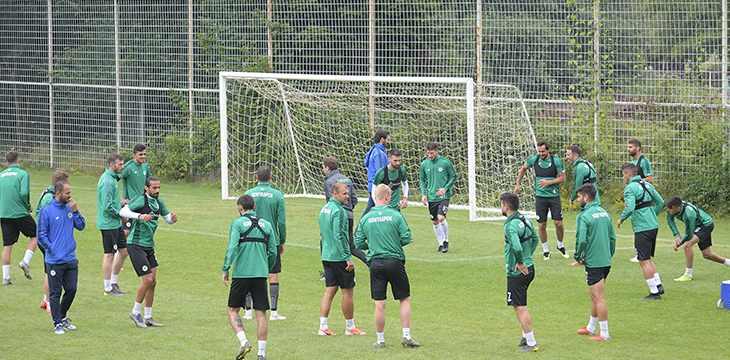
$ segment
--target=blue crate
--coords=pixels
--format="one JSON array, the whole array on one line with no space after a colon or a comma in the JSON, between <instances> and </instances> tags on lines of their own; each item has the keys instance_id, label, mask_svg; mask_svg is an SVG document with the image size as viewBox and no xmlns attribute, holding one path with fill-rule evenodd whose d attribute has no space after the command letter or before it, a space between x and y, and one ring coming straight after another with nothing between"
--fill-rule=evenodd
<instances>
[{"instance_id":1,"label":"blue crate","mask_svg":"<svg viewBox=\"0 0 730 360\"><path fill-rule=\"evenodd\" d=\"M723 308L728 309L730 309L730 280L728 280L721 283L721 297Z\"/></svg>"}]
</instances>

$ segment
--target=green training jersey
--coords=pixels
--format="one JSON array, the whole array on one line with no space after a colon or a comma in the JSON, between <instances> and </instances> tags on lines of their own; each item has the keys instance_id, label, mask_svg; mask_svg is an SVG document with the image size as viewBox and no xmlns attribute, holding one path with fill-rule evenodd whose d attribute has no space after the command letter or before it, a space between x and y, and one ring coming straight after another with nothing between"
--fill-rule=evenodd
<instances>
[{"instance_id":1,"label":"green training jersey","mask_svg":"<svg viewBox=\"0 0 730 360\"><path fill-rule=\"evenodd\" d=\"M672 233L675 238L681 235L678 230L674 220L676 219L683 222L685 226L684 235L681 240L682 243L691 240L694 235L695 230L701 226L708 226L713 224L713 220L707 213L688 202L682 201L682 208L677 215L672 215L668 210L666 218L669 227Z\"/></svg>"},{"instance_id":2,"label":"green training jersey","mask_svg":"<svg viewBox=\"0 0 730 360\"><path fill-rule=\"evenodd\" d=\"M420 165L419 174L419 179L421 195L427 195L428 202L436 202L450 199L452 195L452 189L457 179L457 174L451 162L447 159L439 155L432 161L428 157L424 159ZM442 196L437 196L436 192L442 188L447 192Z\"/></svg>"},{"instance_id":3,"label":"green training jersey","mask_svg":"<svg viewBox=\"0 0 730 360\"><path fill-rule=\"evenodd\" d=\"M574 256L575 261L583 261L583 264L587 267L595 268L611 266L611 261L612 257L615 252L616 238L612 220L610 215L596 202L586 204L584 208L583 212L579 213L576 220L576 246Z\"/></svg>"},{"instance_id":4,"label":"green training jersey","mask_svg":"<svg viewBox=\"0 0 730 360\"><path fill-rule=\"evenodd\" d=\"M545 160L538 155L533 155L526 161L525 165L535 169L535 174L536 178L535 182L536 196L543 197L560 197L560 189L559 184L555 184L544 187L540 187L539 182L540 179L552 180L556 179L559 174L564 173L564 167L562 161L558 157L551 155Z\"/></svg>"},{"instance_id":5,"label":"green training jersey","mask_svg":"<svg viewBox=\"0 0 730 360\"><path fill-rule=\"evenodd\" d=\"M642 179L653 175L652 170L652 166L650 162L647 158L642 155L639 158L631 160L630 163L637 165L639 169L638 174Z\"/></svg>"},{"instance_id":6,"label":"green training jersey","mask_svg":"<svg viewBox=\"0 0 730 360\"><path fill-rule=\"evenodd\" d=\"M155 247L154 235L158 225L158 218L169 215L170 213L162 199L150 197L143 193L130 201L126 206L132 211L137 213L150 215L153 219L148 222L142 221L138 219L132 219L132 225L127 240L128 244L132 244L147 247Z\"/></svg>"},{"instance_id":7,"label":"green training jersey","mask_svg":"<svg viewBox=\"0 0 730 360\"><path fill-rule=\"evenodd\" d=\"M121 228L121 221L120 214L121 206L117 174L107 167L99 180L97 186L97 220L96 225L99 230L109 230Z\"/></svg>"},{"instance_id":8,"label":"green training jersey","mask_svg":"<svg viewBox=\"0 0 730 360\"><path fill-rule=\"evenodd\" d=\"M658 229L658 223L657 216L662 209L665 203L663 199L655 189L652 184L641 180L640 175L631 178L624 191L625 208L620 218L622 222L630 217L632 226L634 232L639 232ZM650 205L653 201L653 207Z\"/></svg>"},{"instance_id":9,"label":"green training jersey","mask_svg":"<svg viewBox=\"0 0 730 360\"><path fill-rule=\"evenodd\" d=\"M407 172L405 166L401 166L399 170L390 170L387 165L376 172L373 182L374 187L382 183L388 185L392 190L390 203L388 206L393 209L400 211L401 210L400 206L402 182L407 182ZM385 169L387 169L388 176L388 180L384 179ZM403 195L407 197L407 193Z\"/></svg>"},{"instance_id":10,"label":"green training jersey","mask_svg":"<svg viewBox=\"0 0 730 360\"><path fill-rule=\"evenodd\" d=\"M233 266L231 278L267 278L270 270L275 266L277 255L277 243L271 223L264 219L257 217L255 212L249 210L232 222L229 234L229 242L222 270L227 275ZM258 226L253 225L255 219Z\"/></svg>"},{"instance_id":11,"label":"green training jersey","mask_svg":"<svg viewBox=\"0 0 730 360\"><path fill-rule=\"evenodd\" d=\"M347 214L343 207L341 202L332 197L327 204L321 209L318 218L319 225L322 243L321 257L321 261L338 262L352 260L349 242Z\"/></svg>"},{"instance_id":12,"label":"green training jersey","mask_svg":"<svg viewBox=\"0 0 730 360\"><path fill-rule=\"evenodd\" d=\"M537 247L539 242L539 237L530 220L525 218L518 212L513 213L515 214L510 215L504 224L505 242L505 248L504 252L507 277L513 277L521 274L520 270L515 270L516 265L523 264L528 268L534 265L532 255Z\"/></svg>"},{"instance_id":13,"label":"green training jersey","mask_svg":"<svg viewBox=\"0 0 730 360\"><path fill-rule=\"evenodd\" d=\"M18 164L13 164L0 173L0 218L6 218L10 219L21 218L29 215L31 207L29 202L30 196L30 178L28 173L20 168Z\"/></svg>"},{"instance_id":14,"label":"green training jersey","mask_svg":"<svg viewBox=\"0 0 730 360\"><path fill-rule=\"evenodd\" d=\"M577 189L584 184L591 183L596 189L595 201L600 207L600 197L598 193L597 182L597 175L595 167L589 162L580 157L572 164L573 168L573 176L574 180L573 187L573 192L570 198L571 203L577 199Z\"/></svg>"},{"instance_id":15,"label":"green training jersey","mask_svg":"<svg viewBox=\"0 0 730 360\"><path fill-rule=\"evenodd\" d=\"M147 177L152 175L149 167L147 163L137 164L134 160L130 160L125 164L122 173L118 175L123 182L123 199L132 199L144 193L144 188Z\"/></svg>"},{"instance_id":16,"label":"green training jersey","mask_svg":"<svg viewBox=\"0 0 730 360\"><path fill-rule=\"evenodd\" d=\"M274 230L277 246L286 242L286 226L285 203L283 195L281 191L272 188L268 182L261 182L254 188L248 190L244 193L253 197L256 205L255 211L258 216L268 221L274 226Z\"/></svg>"},{"instance_id":17,"label":"green training jersey","mask_svg":"<svg viewBox=\"0 0 730 360\"><path fill-rule=\"evenodd\" d=\"M412 241L411 233L407 223L401 212L394 210L387 206L375 206L368 213L362 216L358 224L357 231L355 237L355 247L361 250L369 250L366 257L369 262L374 258L393 258L405 261L406 259L403 249L403 247Z\"/></svg>"},{"instance_id":18,"label":"green training jersey","mask_svg":"<svg viewBox=\"0 0 730 360\"><path fill-rule=\"evenodd\" d=\"M35 210L36 218L41 208L50 203L51 201L55 196L55 188L54 186L50 186L45 190L43 192L40 198Z\"/></svg>"}]
</instances>

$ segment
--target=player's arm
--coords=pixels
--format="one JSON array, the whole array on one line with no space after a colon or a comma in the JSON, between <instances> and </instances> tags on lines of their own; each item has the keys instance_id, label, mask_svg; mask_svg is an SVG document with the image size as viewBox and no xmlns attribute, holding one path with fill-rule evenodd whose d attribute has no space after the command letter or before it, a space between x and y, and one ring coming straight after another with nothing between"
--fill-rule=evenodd
<instances>
[{"instance_id":1,"label":"player's arm","mask_svg":"<svg viewBox=\"0 0 730 360\"><path fill-rule=\"evenodd\" d=\"M576 242L574 256L573 256L576 262L581 262L587 243L586 244L587 234L587 227L583 218L579 215L576 221Z\"/></svg>"},{"instance_id":2,"label":"player's arm","mask_svg":"<svg viewBox=\"0 0 730 360\"><path fill-rule=\"evenodd\" d=\"M516 262L514 263L517 265L522 265L524 264L522 247L520 242L518 230L519 228L514 225L515 221L511 221L506 228L506 235L511 249L515 257Z\"/></svg>"},{"instance_id":3,"label":"player's arm","mask_svg":"<svg viewBox=\"0 0 730 360\"><path fill-rule=\"evenodd\" d=\"M363 230L363 224L364 226L363 218L361 218L358 224L356 234L355 232L354 243L356 248L360 250L368 250L369 248L366 237Z\"/></svg>"},{"instance_id":4,"label":"player's arm","mask_svg":"<svg viewBox=\"0 0 730 360\"><path fill-rule=\"evenodd\" d=\"M24 177L25 178L21 181L20 198L24 205L27 204L27 209L32 212L32 206L30 203L30 190L31 186L30 181L30 176L26 173L25 172Z\"/></svg>"},{"instance_id":5,"label":"player's arm","mask_svg":"<svg viewBox=\"0 0 730 360\"><path fill-rule=\"evenodd\" d=\"M113 204L119 201L119 193L114 191L113 190L111 184L112 179L110 176L106 176L104 183L104 190L103 199L104 211L113 215L117 217L121 217L120 216L119 212L114 208Z\"/></svg>"},{"instance_id":6,"label":"player's arm","mask_svg":"<svg viewBox=\"0 0 730 360\"><path fill-rule=\"evenodd\" d=\"M347 184L348 188L349 200L350 206L354 209L358 202L358 200L356 192L354 188L354 186L351 182Z\"/></svg>"},{"instance_id":7,"label":"player's arm","mask_svg":"<svg viewBox=\"0 0 730 360\"><path fill-rule=\"evenodd\" d=\"M403 199L400 202L400 207L401 209L405 209L407 207L408 203L408 196L409 190L407 174L405 170L405 167L402 167L402 177L403 181L401 183L403 191L402 190L403 195Z\"/></svg>"},{"instance_id":8,"label":"player's arm","mask_svg":"<svg viewBox=\"0 0 730 360\"><path fill-rule=\"evenodd\" d=\"M653 183L653 176L652 167L651 163L650 163L647 158L647 161L642 161L642 171L647 176L641 180L654 184Z\"/></svg>"},{"instance_id":9,"label":"player's arm","mask_svg":"<svg viewBox=\"0 0 730 360\"><path fill-rule=\"evenodd\" d=\"M50 242L48 236L49 230L49 226L44 211L40 211L37 218L36 236L38 244L46 251L46 256L50 256L51 254Z\"/></svg>"},{"instance_id":10,"label":"player's arm","mask_svg":"<svg viewBox=\"0 0 730 360\"><path fill-rule=\"evenodd\" d=\"M692 207L686 206L684 213L685 233L681 241L680 245L685 243L693 238L694 234L694 228L695 230L698 224L695 223L695 221L697 214Z\"/></svg>"},{"instance_id":11,"label":"player's arm","mask_svg":"<svg viewBox=\"0 0 730 360\"><path fill-rule=\"evenodd\" d=\"M264 232L268 235L267 248L267 258L269 270L270 271L275 267L278 251L276 241L275 239L276 235L271 226L267 226Z\"/></svg>"},{"instance_id":12,"label":"player's arm","mask_svg":"<svg viewBox=\"0 0 730 360\"><path fill-rule=\"evenodd\" d=\"M425 164L425 160L421 164L419 171L419 181L421 196L421 202L425 205L427 205L427 183L426 172L424 162Z\"/></svg>"},{"instance_id":13,"label":"player's arm","mask_svg":"<svg viewBox=\"0 0 730 360\"><path fill-rule=\"evenodd\" d=\"M628 219L635 209L636 204L635 203L635 196L630 185L627 185L624 191L624 195L625 207L620 218L619 222L622 223L627 219Z\"/></svg>"},{"instance_id":14,"label":"player's arm","mask_svg":"<svg viewBox=\"0 0 730 360\"><path fill-rule=\"evenodd\" d=\"M610 223L609 232L609 237L611 256L613 256L614 255L616 246L616 239L615 230L613 227L613 223L609 213L609 225Z\"/></svg>"},{"instance_id":15,"label":"player's arm","mask_svg":"<svg viewBox=\"0 0 730 360\"><path fill-rule=\"evenodd\" d=\"M85 225L86 225L85 219L78 210L77 208L77 204L74 199L70 199L68 203L69 206L72 211L72 218L74 226L77 230L81 231L85 229Z\"/></svg>"},{"instance_id":16,"label":"player's arm","mask_svg":"<svg viewBox=\"0 0 730 360\"><path fill-rule=\"evenodd\" d=\"M521 183L522 180L528 168L528 167L527 163L524 163L518 172L516 183L514 190L514 194L519 194Z\"/></svg>"},{"instance_id":17,"label":"player's arm","mask_svg":"<svg viewBox=\"0 0 730 360\"><path fill-rule=\"evenodd\" d=\"M656 215L658 215L661 211L664 206L665 202L661 196L652 185L650 191L650 194L654 203L654 205L653 209Z\"/></svg>"},{"instance_id":18,"label":"player's arm","mask_svg":"<svg viewBox=\"0 0 730 360\"><path fill-rule=\"evenodd\" d=\"M233 256L237 245L240 239L241 232L238 226L238 222L234 221L231 225L229 233L229 242L225 257L224 264L222 270L224 276L228 274L233 261Z\"/></svg>"},{"instance_id":19,"label":"player's arm","mask_svg":"<svg viewBox=\"0 0 730 360\"><path fill-rule=\"evenodd\" d=\"M666 216L667 225L675 238L682 236L679 232L675 222L675 218L676 216L671 214L668 210ZM688 228L686 222L685 225L685 232L686 232Z\"/></svg>"},{"instance_id":20,"label":"player's arm","mask_svg":"<svg viewBox=\"0 0 730 360\"><path fill-rule=\"evenodd\" d=\"M323 185L325 197L326 202L330 202L329 201L331 197L331 187L334 185L327 180L326 180Z\"/></svg>"},{"instance_id":21,"label":"player's arm","mask_svg":"<svg viewBox=\"0 0 730 360\"><path fill-rule=\"evenodd\" d=\"M342 225L343 215L346 223L346 214L344 210L339 211L333 211L330 224L332 233L334 237L334 243L340 247L342 253L347 255L347 259L344 261L348 261L352 260L352 258L350 249L349 244L349 238L346 234L342 232Z\"/></svg>"},{"instance_id":22,"label":"player's arm","mask_svg":"<svg viewBox=\"0 0 730 360\"><path fill-rule=\"evenodd\" d=\"M573 172L574 179L573 186L573 191L570 197L570 199L571 205L577 198L577 189L582 185L582 181L579 181L579 179L584 179L585 177L585 170L588 170L581 166L576 166L578 167L574 167ZM588 171L590 171L589 168Z\"/></svg>"},{"instance_id":23,"label":"player's arm","mask_svg":"<svg viewBox=\"0 0 730 360\"><path fill-rule=\"evenodd\" d=\"M405 219L402 214L401 214L399 218L398 227L401 246L404 246L409 244L412 240L412 236L408 225Z\"/></svg>"},{"instance_id":24,"label":"player's arm","mask_svg":"<svg viewBox=\"0 0 730 360\"><path fill-rule=\"evenodd\" d=\"M552 184L557 184L564 183L566 180L565 170L563 165L562 160L556 157L555 159L556 164L555 164L558 175L556 179L552 180Z\"/></svg>"},{"instance_id":25,"label":"player's arm","mask_svg":"<svg viewBox=\"0 0 730 360\"><path fill-rule=\"evenodd\" d=\"M278 223L279 237L281 247L281 251L283 254L283 248L286 241L286 234L287 236L286 227L286 219L285 202L283 196L279 199L277 212L278 216L277 219Z\"/></svg>"},{"instance_id":26,"label":"player's arm","mask_svg":"<svg viewBox=\"0 0 730 360\"><path fill-rule=\"evenodd\" d=\"M449 192L455 184L457 180L458 176L453 165L449 160L448 162L448 166L445 167L446 172L448 176L448 177L446 184L442 187L447 191L445 192Z\"/></svg>"}]
</instances>

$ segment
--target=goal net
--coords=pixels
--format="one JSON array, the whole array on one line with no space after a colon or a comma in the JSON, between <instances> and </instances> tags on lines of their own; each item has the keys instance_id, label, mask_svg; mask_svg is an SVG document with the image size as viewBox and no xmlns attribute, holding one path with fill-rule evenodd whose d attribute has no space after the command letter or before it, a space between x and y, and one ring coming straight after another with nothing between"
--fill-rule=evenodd
<instances>
[{"instance_id":1,"label":"goal net","mask_svg":"<svg viewBox=\"0 0 730 360\"><path fill-rule=\"evenodd\" d=\"M280 190L287 196L323 197L324 175L322 161L326 156L338 157L340 172L351 179L359 196L366 202L367 195L367 172L364 166L364 157L373 144L373 133L381 128L390 132L392 147L402 151L403 164L407 169L410 189L408 195L409 205L420 205L419 166L426 157L425 144L431 141L438 142L440 154L452 162L459 177L452 190L451 208L470 209L470 220L500 218L499 194L513 191L519 169L529 155L536 154L536 142L524 103L517 87L507 85L474 84L472 78L442 78L337 76L291 74L220 72L221 152L222 198L235 198L256 185L254 175L258 166L265 165L272 167L272 186ZM527 212L534 211L534 179L526 176L520 193L521 209Z\"/></svg>"}]
</instances>

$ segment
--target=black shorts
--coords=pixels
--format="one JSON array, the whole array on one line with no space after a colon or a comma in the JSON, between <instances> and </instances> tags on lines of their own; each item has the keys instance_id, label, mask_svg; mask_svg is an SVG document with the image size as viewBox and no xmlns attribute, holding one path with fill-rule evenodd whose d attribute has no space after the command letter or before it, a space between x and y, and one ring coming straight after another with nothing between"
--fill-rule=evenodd
<instances>
[{"instance_id":1,"label":"black shorts","mask_svg":"<svg viewBox=\"0 0 730 360\"><path fill-rule=\"evenodd\" d=\"M606 267L602 267L596 268L585 267L587 286L591 286L596 284L602 280L607 278L611 268L610 266Z\"/></svg>"},{"instance_id":2,"label":"black shorts","mask_svg":"<svg viewBox=\"0 0 730 360\"><path fill-rule=\"evenodd\" d=\"M139 278L140 277L152 273L152 269L157 267L158 265L157 259L155 253L154 248L150 247L141 246L133 244L128 244L127 249L129 258Z\"/></svg>"},{"instance_id":3,"label":"black shorts","mask_svg":"<svg viewBox=\"0 0 730 360\"><path fill-rule=\"evenodd\" d=\"M536 207L537 223L543 223L547 222L547 218L548 210L550 211L551 216L554 221L562 221L562 207L561 200L559 196L553 197L544 197L536 196Z\"/></svg>"},{"instance_id":4,"label":"black shorts","mask_svg":"<svg viewBox=\"0 0 730 360\"><path fill-rule=\"evenodd\" d=\"M428 202L430 217L432 221L437 221L439 215L446 217L446 212L447 214L449 204L449 200L448 199L435 202Z\"/></svg>"},{"instance_id":5,"label":"black shorts","mask_svg":"<svg viewBox=\"0 0 730 360\"><path fill-rule=\"evenodd\" d=\"M711 233L714 229L714 224L710 224L709 226L700 226L695 229L694 235L698 237L700 241L699 240L698 246L701 251L708 248L712 246Z\"/></svg>"},{"instance_id":6,"label":"black shorts","mask_svg":"<svg viewBox=\"0 0 730 360\"><path fill-rule=\"evenodd\" d=\"M355 273L354 268L351 272L346 270L347 264L345 261L337 262L322 261L324 269L326 287L330 287L337 286L343 289L347 289L352 288L356 285L355 280Z\"/></svg>"},{"instance_id":7,"label":"black shorts","mask_svg":"<svg viewBox=\"0 0 730 360\"><path fill-rule=\"evenodd\" d=\"M389 258L383 259L375 258L371 259L370 268L371 294L372 299L378 301L387 299L387 286L390 282L393 296L396 300L404 299L410 297L410 287L408 277L404 266L405 261L399 259Z\"/></svg>"},{"instance_id":8,"label":"black shorts","mask_svg":"<svg viewBox=\"0 0 730 360\"><path fill-rule=\"evenodd\" d=\"M18 241L19 235L22 232L25 237L32 238L36 237L36 225L35 221L31 215L29 215L19 218L4 218L0 219L0 224L3 240L3 246L12 246Z\"/></svg>"},{"instance_id":9,"label":"black shorts","mask_svg":"<svg viewBox=\"0 0 730 360\"><path fill-rule=\"evenodd\" d=\"M101 230L103 241L103 246L105 254L115 253L114 252L119 249L123 249L127 247L127 242L126 237L122 228L120 228L109 230Z\"/></svg>"},{"instance_id":10,"label":"black shorts","mask_svg":"<svg viewBox=\"0 0 730 360\"><path fill-rule=\"evenodd\" d=\"M126 231L130 231L131 229L131 219L127 219L127 221L122 221L122 226L121 224L122 230Z\"/></svg>"},{"instance_id":11,"label":"black shorts","mask_svg":"<svg viewBox=\"0 0 730 360\"><path fill-rule=\"evenodd\" d=\"M658 229L652 229L654 230L649 230L635 233L634 245L635 249L635 253L639 261L650 260L654 256L656 244L656 240L658 232Z\"/></svg>"},{"instance_id":12,"label":"black shorts","mask_svg":"<svg viewBox=\"0 0 730 360\"><path fill-rule=\"evenodd\" d=\"M282 264L281 263L281 254L279 248L279 246L277 246L277 254L276 261L274 266L269 272L269 274L276 274L281 273Z\"/></svg>"},{"instance_id":13,"label":"black shorts","mask_svg":"<svg viewBox=\"0 0 730 360\"><path fill-rule=\"evenodd\" d=\"M507 278L507 306L527 306L527 291L531 282L534 280L535 272L534 265L528 268L528 275L520 274L516 276Z\"/></svg>"},{"instance_id":14,"label":"black shorts","mask_svg":"<svg viewBox=\"0 0 730 360\"><path fill-rule=\"evenodd\" d=\"M267 285L267 278L233 278L231 284L228 302L228 307L233 308L239 308L244 307L246 295L250 292L252 299L252 308L255 310L261 310L265 311L270 309Z\"/></svg>"}]
</instances>

